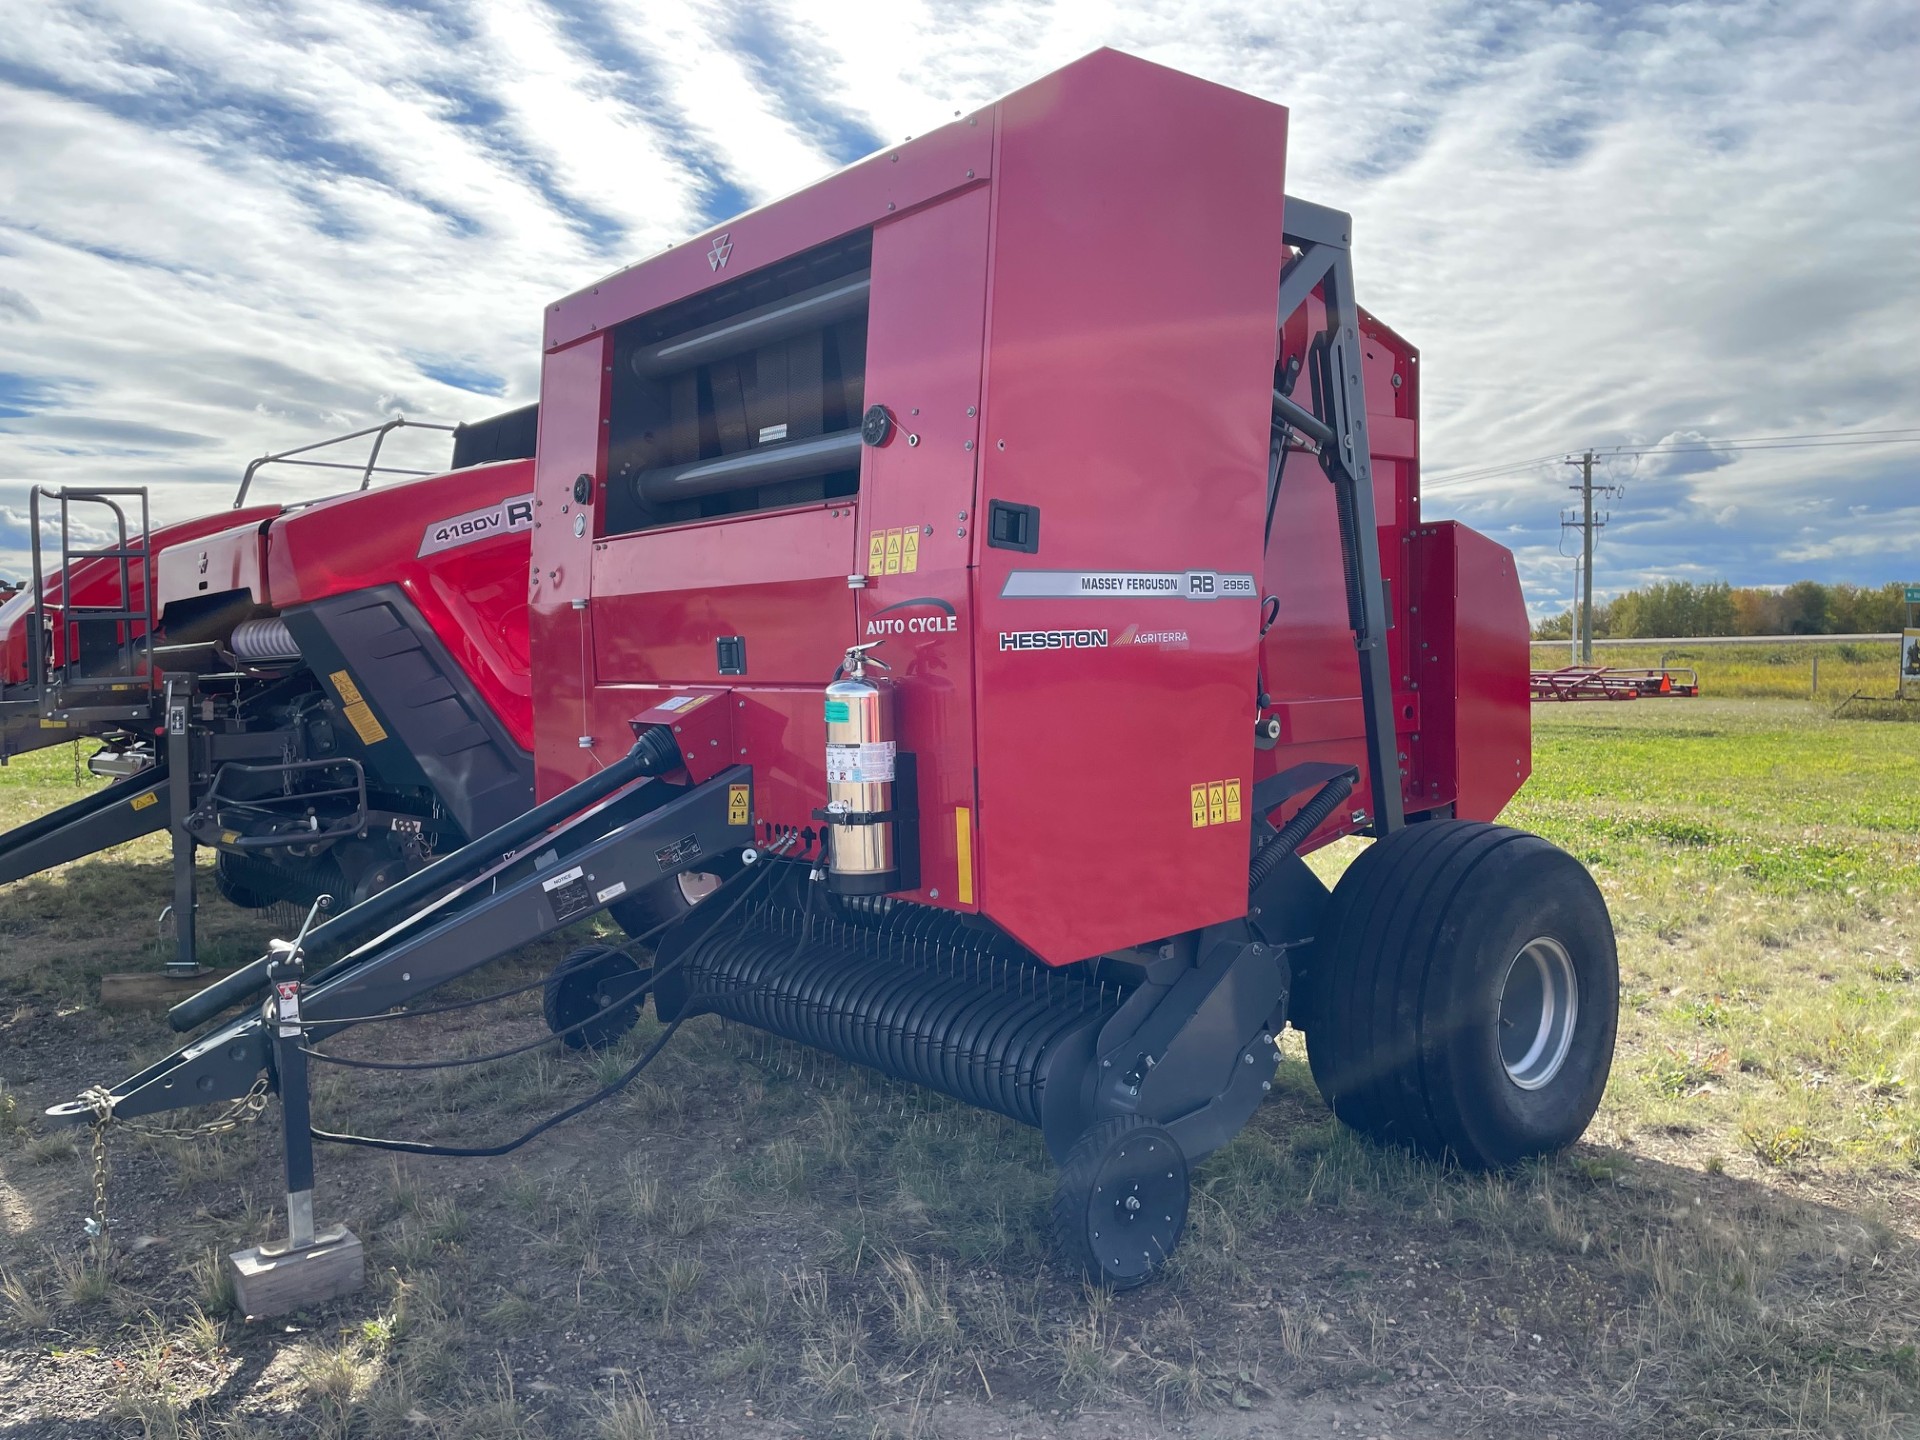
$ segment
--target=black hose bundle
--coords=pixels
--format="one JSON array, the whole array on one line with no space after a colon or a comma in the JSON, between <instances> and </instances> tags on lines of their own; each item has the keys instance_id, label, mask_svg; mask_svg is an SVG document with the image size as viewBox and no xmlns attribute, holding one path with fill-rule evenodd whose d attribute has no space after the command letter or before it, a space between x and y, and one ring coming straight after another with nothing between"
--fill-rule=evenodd
<instances>
[{"instance_id":1,"label":"black hose bundle","mask_svg":"<svg viewBox=\"0 0 1920 1440\"><path fill-rule=\"evenodd\" d=\"M1287 857L1291 856L1308 837L1354 789L1354 779L1349 773L1328 781L1258 851L1250 865L1249 890L1256 890Z\"/></svg>"}]
</instances>

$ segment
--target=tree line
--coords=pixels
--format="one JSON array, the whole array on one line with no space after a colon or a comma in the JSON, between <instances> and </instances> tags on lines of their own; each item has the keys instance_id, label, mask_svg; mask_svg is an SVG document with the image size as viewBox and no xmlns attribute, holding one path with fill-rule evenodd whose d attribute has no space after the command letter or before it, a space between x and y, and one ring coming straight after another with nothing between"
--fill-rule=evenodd
<instances>
[{"instance_id":1,"label":"tree line","mask_svg":"<svg viewBox=\"0 0 1920 1440\"><path fill-rule=\"evenodd\" d=\"M1724 580L1699 584L1684 580L1660 582L1624 593L1594 610L1594 634L1600 638L1699 637L1717 636L1886 633L1903 629L1907 611L1902 582L1868 587L1803 580L1779 589L1732 586ZM1573 610L1535 624L1533 635L1539 640L1570 639L1573 633Z\"/></svg>"}]
</instances>

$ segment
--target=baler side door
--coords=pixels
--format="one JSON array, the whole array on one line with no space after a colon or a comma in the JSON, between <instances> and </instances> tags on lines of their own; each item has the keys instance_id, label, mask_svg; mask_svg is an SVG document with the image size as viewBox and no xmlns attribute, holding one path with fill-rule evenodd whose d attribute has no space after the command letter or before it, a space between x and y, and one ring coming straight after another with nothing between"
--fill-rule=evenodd
<instances>
[{"instance_id":1,"label":"baler side door","mask_svg":"<svg viewBox=\"0 0 1920 1440\"><path fill-rule=\"evenodd\" d=\"M990 192L985 182L875 227L868 339L868 400L885 407L891 422L879 446L867 446L858 506L862 551L854 568L866 582L857 592L861 643L878 642L872 654L888 666L896 687L898 746L915 757L920 887L905 894L946 908L973 909L978 905L970 552L975 525Z\"/></svg>"}]
</instances>

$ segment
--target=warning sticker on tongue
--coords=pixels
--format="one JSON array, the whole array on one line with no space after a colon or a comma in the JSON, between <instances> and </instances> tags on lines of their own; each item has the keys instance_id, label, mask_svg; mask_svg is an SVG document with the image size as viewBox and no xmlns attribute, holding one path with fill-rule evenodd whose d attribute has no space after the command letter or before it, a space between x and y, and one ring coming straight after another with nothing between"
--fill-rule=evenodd
<instances>
[{"instance_id":1,"label":"warning sticker on tongue","mask_svg":"<svg viewBox=\"0 0 1920 1440\"><path fill-rule=\"evenodd\" d=\"M556 922L565 923L597 908L590 881L581 867L575 866L542 881L542 888L553 910Z\"/></svg>"},{"instance_id":2,"label":"warning sticker on tongue","mask_svg":"<svg viewBox=\"0 0 1920 1440\"><path fill-rule=\"evenodd\" d=\"M827 746L826 777L829 784L848 783L856 784L889 783L895 779L895 742L888 741L846 745L831 745Z\"/></svg>"}]
</instances>

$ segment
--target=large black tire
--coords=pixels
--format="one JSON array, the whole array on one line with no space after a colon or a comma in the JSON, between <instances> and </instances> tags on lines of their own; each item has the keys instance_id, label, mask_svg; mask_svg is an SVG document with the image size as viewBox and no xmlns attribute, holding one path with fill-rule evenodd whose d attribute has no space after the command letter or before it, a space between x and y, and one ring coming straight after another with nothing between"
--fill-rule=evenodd
<instances>
[{"instance_id":1,"label":"large black tire","mask_svg":"<svg viewBox=\"0 0 1920 1440\"><path fill-rule=\"evenodd\" d=\"M1613 929L1599 889L1579 861L1536 835L1496 825L1448 820L1408 827L1369 847L1337 883L1314 949L1306 1029L1312 1073L1323 1096L1341 1121L1373 1138L1476 1168L1498 1168L1566 1147L1580 1136L1596 1111L1609 1074L1618 1021L1618 968Z\"/></svg>"},{"instance_id":2,"label":"large black tire","mask_svg":"<svg viewBox=\"0 0 1920 1440\"><path fill-rule=\"evenodd\" d=\"M1063 1260L1080 1277L1110 1290L1130 1289L1148 1282L1164 1265L1184 1232L1189 1200L1188 1167L1180 1147L1168 1132L1140 1116L1120 1116L1096 1123L1073 1145L1061 1167L1052 1214L1055 1237Z\"/></svg>"},{"instance_id":3,"label":"large black tire","mask_svg":"<svg viewBox=\"0 0 1920 1440\"><path fill-rule=\"evenodd\" d=\"M561 1035L564 1046L579 1050L598 1049L615 1043L635 1026L646 995L636 994L651 972L620 951L605 946L591 945L575 949L550 973L543 988L543 1017L550 1031Z\"/></svg>"}]
</instances>

